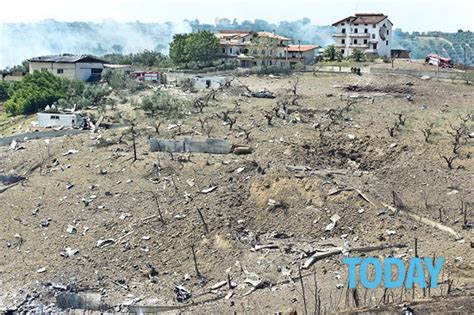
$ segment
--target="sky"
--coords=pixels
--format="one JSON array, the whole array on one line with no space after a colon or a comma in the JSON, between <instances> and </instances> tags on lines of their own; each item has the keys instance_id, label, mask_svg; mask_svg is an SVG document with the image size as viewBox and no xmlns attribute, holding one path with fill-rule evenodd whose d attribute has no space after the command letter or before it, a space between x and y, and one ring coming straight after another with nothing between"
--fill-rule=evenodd
<instances>
[{"instance_id":1,"label":"sky","mask_svg":"<svg viewBox=\"0 0 474 315\"><path fill-rule=\"evenodd\" d=\"M185 19L193 20L197 19L202 22L213 23L216 18L223 18L245 20L264 19L271 22L278 22L282 20L293 20L309 17L314 25L328 25L340 19L358 12L380 12L388 15L395 28L401 28L405 31L441 31L452 32L460 29L474 31L474 0L300 0L291 2L278 0L84 0L78 1L56 0L2 0L0 6L0 22L35 22L46 19L52 19L69 22L76 21L89 21L98 22L109 19L120 21L164 22L166 21L179 22Z\"/></svg>"}]
</instances>

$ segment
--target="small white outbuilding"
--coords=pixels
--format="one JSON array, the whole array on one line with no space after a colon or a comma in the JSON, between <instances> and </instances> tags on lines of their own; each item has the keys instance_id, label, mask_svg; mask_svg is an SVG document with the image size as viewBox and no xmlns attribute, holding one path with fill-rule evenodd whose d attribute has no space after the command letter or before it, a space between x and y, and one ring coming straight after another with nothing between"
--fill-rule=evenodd
<instances>
[{"instance_id":1,"label":"small white outbuilding","mask_svg":"<svg viewBox=\"0 0 474 315\"><path fill-rule=\"evenodd\" d=\"M76 128L82 128L86 126L86 120L84 116L81 112L41 112L37 114L37 121L39 127L55 127Z\"/></svg>"}]
</instances>

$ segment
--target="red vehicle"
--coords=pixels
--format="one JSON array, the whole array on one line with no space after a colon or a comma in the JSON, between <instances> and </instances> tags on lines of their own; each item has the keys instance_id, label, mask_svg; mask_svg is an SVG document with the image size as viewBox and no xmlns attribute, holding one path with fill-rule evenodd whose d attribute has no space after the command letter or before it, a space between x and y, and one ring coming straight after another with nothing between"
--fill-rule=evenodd
<instances>
[{"instance_id":1,"label":"red vehicle","mask_svg":"<svg viewBox=\"0 0 474 315\"><path fill-rule=\"evenodd\" d=\"M161 74L160 72L150 71L135 71L134 73L133 71L133 76L137 79L141 81L161 82Z\"/></svg>"},{"instance_id":2,"label":"red vehicle","mask_svg":"<svg viewBox=\"0 0 474 315\"><path fill-rule=\"evenodd\" d=\"M453 67L453 63L451 59L442 57L438 55L434 54L429 54L425 59L425 64L434 65L439 65L439 67L444 68L451 68Z\"/></svg>"}]
</instances>

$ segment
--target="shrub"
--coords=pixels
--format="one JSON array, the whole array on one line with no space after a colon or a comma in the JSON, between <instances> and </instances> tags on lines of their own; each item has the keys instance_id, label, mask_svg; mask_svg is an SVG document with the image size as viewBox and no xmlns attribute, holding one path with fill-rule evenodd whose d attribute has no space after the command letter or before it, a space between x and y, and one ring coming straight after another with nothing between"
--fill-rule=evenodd
<instances>
[{"instance_id":1,"label":"shrub","mask_svg":"<svg viewBox=\"0 0 474 315\"><path fill-rule=\"evenodd\" d=\"M31 114L43 108L47 105L52 104L61 98L66 96L67 90L61 79L46 71L35 71L34 73L26 76L15 87L11 96L5 104L5 111L10 114L14 115L23 114Z\"/></svg>"},{"instance_id":2,"label":"shrub","mask_svg":"<svg viewBox=\"0 0 474 315\"><path fill-rule=\"evenodd\" d=\"M171 96L171 95L164 91L156 91L151 95L143 97L140 106L140 108L146 112L149 116L154 117L159 114L167 118L179 118L183 116L183 110L184 101L183 101Z\"/></svg>"}]
</instances>

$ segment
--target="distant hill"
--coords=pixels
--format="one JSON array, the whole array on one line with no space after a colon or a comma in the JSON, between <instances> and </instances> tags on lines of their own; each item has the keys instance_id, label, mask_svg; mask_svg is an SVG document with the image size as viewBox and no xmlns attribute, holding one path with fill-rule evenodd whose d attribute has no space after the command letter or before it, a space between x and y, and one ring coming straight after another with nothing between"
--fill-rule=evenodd
<instances>
[{"instance_id":1,"label":"distant hill","mask_svg":"<svg viewBox=\"0 0 474 315\"><path fill-rule=\"evenodd\" d=\"M451 58L456 63L460 63L470 65L474 65L474 33L470 31L459 31L456 33L430 32L423 33L415 32L410 33L404 32L400 29L396 29L394 32L394 48L399 47L410 50L412 59L423 59L427 54L434 53Z\"/></svg>"},{"instance_id":2,"label":"distant hill","mask_svg":"<svg viewBox=\"0 0 474 315\"><path fill-rule=\"evenodd\" d=\"M220 19L214 24L204 24L197 20L186 20L181 23L165 23L119 22L108 20L99 23L87 22L60 22L53 20L46 20L35 23L0 23L0 69L10 66L18 65L24 60L34 56L65 53L103 55L111 53L120 53L124 54L140 52L146 49L167 53L169 44L175 34L199 30L207 30L216 31L222 29L232 29L274 32L289 37L302 44L316 44L324 47L335 42L332 35L335 29L331 26L319 26L312 23L310 19L305 18L294 21L281 21L277 23L271 23L264 20L244 21L240 22L236 20ZM450 57L457 62L463 62L473 65L474 61L473 50L474 40L472 32L445 33L431 32L424 34L403 32L400 28L394 31L394 48L400 47L411 50L413 58L423 58L429 53L438 53L444 56Z\"/></svg>"}]
</instances>

